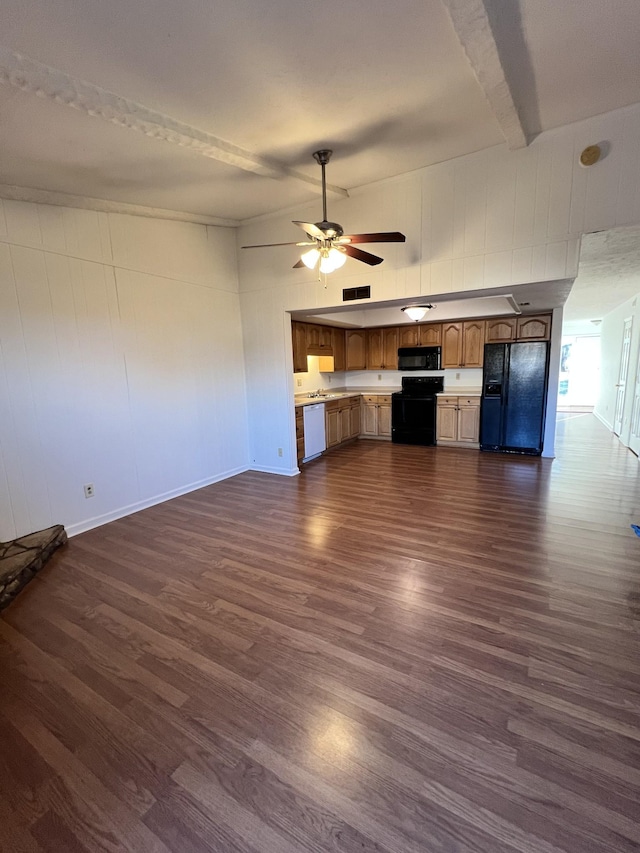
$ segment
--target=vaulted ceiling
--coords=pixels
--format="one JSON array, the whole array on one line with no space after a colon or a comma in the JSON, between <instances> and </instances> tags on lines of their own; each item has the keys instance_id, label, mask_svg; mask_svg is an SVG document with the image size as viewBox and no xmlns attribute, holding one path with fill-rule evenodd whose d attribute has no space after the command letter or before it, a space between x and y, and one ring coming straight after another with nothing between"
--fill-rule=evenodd
<instances>
[{"instance_id":1,"label":"vaulted ceiling","mask_svg":"<svg viewBox=\"0 0 640 853\"><path fill-rule=\"evenodd\" d=\"M323 145L335 149L328 180L347 190L505 141L511 148L525 144L539 132L638 101L640 73L640 3L636 0L561 2L557 0L365 0L282 0L229 2L193 0L0 0L0 184L16 195L34 189L183 212L200 221L232 223L310 200L317 191L318 169L310 154Z\"/></svg>"}]
</instances>

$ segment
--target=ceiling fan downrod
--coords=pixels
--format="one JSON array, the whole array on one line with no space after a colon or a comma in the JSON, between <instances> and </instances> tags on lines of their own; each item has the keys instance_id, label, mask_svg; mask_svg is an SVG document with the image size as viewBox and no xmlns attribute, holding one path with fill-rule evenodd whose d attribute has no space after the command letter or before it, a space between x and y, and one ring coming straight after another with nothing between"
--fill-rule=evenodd
<instances>
[{"instance_id":1,"label":"ceiling fan downrod","mask_svg":"<svg viewBox=\"0 0 640 853\"><path fill-rule=\"evenodd\" d=\"M327 222L326 182L325 167L334 152L330 149L323 149L313 153L313 156L321 167L322 173L322 192L323 214L323 221Z\"/></svg>"}]
</instances>

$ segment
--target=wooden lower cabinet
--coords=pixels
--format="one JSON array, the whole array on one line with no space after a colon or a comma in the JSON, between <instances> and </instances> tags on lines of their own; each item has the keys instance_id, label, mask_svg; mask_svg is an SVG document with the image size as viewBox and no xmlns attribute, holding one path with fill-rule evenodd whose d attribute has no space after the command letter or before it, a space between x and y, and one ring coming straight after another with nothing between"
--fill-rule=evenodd
<instances>
[{"instance_id":1,"label":"wooden lower cabinet","mask_svg":"<svg viewBox=\"0 0 640 853\"><path fill-rule=\"evenodd\" d=\"M339 400L333 400L325 404L325 420L327 449L335 447L360 435L360 412L361 406L360 395Z\"/></svg>"},{"instance_id":2,"label":"wooden lower cabinet","mask_svg":"<svg viewBox=\"0 0 640 853\"><path fill-rule=\"evenodd\" d=\"M479 443L480 409L480 397L465 397L443 396L438 398L437 407L437 431L436 438L438 445L472 446L477 447Z\"/></svg>"},{"instance_id":3,"label":"wooden lower cabinet","mask_svg":"<svg viewBox=\"0 0 640 853\"><path fill-rule=\"evenodd\" d=\"M360 433L363 437L374 438L391 438L391 395L363 395L362 401L362 428Z\"/></svg>"},{"instance_id":4,"label":"wooden lower cabinet","mask_svg":"<svg viewBox=\"0 0 640 853\"><path fill-rule=\"evenodd\" d=\"M295 408L296 430L297 460L299 466L304 456L304 426L303 407L299 406Z\"/></svg>"}]
</instances>

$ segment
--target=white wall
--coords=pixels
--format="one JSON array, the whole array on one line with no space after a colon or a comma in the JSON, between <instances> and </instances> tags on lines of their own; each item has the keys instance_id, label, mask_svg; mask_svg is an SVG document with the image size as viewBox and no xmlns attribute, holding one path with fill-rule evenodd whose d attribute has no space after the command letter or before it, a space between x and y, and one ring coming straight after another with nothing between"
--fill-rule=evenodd
<instances>
[{"instance_id":1,"label":"white wall","mask_svg":"<svg viewBox=\"0 0 640 853\"><path fill-rule=\"evenodd\" d=\"M247 416L235 244L233 230L17 202L0 201L0 541L61 522L72 534L248 468ZM96 496L85 500L82 487L93 482Z\"/></svg>"},{"instance_id":2,"label":"white wall","mask_svg":"<svg viewBox=\"0 0 640 853\"><path fill-rule=\"evenodd\" d=\"M640 106L634 106L540 135L527 149L509 152L503 145L412 173L352 193L350 200L329 200L329 219L340 222L349 231L402 230L408 242L378 247L386 262L373 269L349 260L341 270L319 283L310 271L290 269L297 258L295 246L240 252L239 263L248 389L251 466L288 474L295 470L295 439L291 398L294 392L288 311L340 306L343 287L370 284L373 302L471 291L506 285L514 286L533 281L573 278L577 271L580 235L587 232L640 222L640 170L636 161L640 143ZM256 220L239 230L238 245L293 240L299 233L290 219L320 219L320 201L284 215ZM579 166L579 152L590 143L608 141L609 154L590 170ZM552 446L556 388L550 401L545 446ZM551 376L557 387L560 337L552 347ZM284 460L277 457L277 447L286 447Z\"/></svg>"},{"instance_id":3,"label":"white wall","mask_svg":"<svg viewBox=\"0 0 640 853\"><path fill-rule=\"evenodd\" d=\"M632 318L632 334L623 423L620 439L625 446L629 445L631 411L633 404L634 389L640 342L640 293L632 299L626 301L604 317L600 326L601 355L600 372L600 391L594 413L609 429L613 431L620 363L621 357L624 321L628 318Z\"/></svg>"}]
</instances>

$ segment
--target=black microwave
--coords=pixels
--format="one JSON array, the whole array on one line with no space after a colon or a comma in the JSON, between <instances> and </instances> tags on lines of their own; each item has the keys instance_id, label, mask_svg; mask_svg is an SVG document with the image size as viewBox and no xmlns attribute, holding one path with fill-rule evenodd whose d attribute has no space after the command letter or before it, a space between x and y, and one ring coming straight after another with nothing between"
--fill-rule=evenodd
<instances>
[{"instance_id":1,"label":"black microwave","mask_svg":"<svg viewBox=\"0 0 640 853\"><path fill-rule=\"evenodd\" d=\"M413 347L399 348L398 353L398 370L439 370L441 366L441 346L432 346L430 347Z\"/></svg>"}]
</instances>

